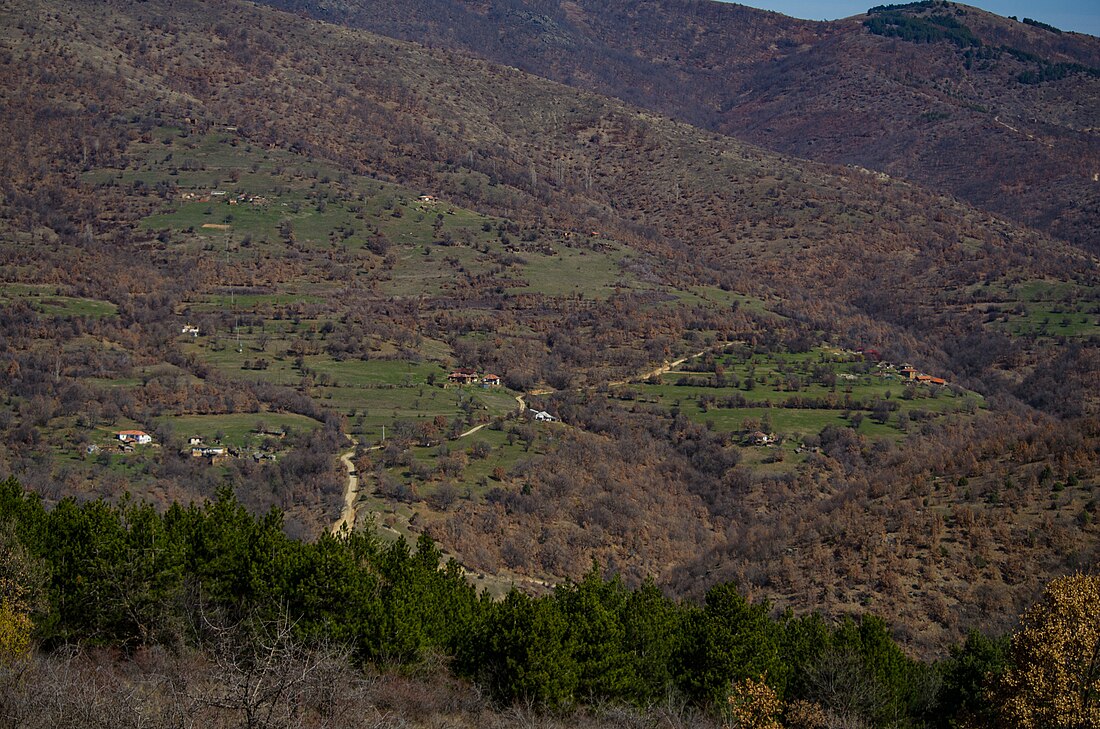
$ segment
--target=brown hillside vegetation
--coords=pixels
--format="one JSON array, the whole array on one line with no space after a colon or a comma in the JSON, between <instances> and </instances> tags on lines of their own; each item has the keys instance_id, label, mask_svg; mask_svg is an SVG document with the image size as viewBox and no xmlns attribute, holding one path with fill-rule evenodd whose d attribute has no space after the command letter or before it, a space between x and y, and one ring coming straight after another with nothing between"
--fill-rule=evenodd
<instances>
[{"instance_id":1,"label":"brown hillside vegetation","mask_svg":"<svg viewBox=\"0 0 1100 729\"><path fill-rule=\"evenodd\" d=\"M343 506L341 454L349 452L364 484L361 520L375 516L389 539L429 532L474 572L539 584L582 574L595 558L634 581L651 574L675 594L695 597L720 578L784 606L846 615L869 608L893 622L913 650L934 653L974 624L1005 627L1052 575L1096 563L1098 445L1097 260L1088 252L945 195L862 169L802 161L482 60L246 3L8 2L0 26L0 61L10 81L0 88L0 272L1 471L14 473L49 502L138 494L160 505L205 498L229 484L252 511L280 506L294 535L311 536L331 527ZM123 427L150 430L159 446L129 454L110 441ZM503 384L468 387L447 381L458 368L502 376ZM515 396L522 395L560 422L531 422L517 412ZM239 451L233 456L190 454L192 437ZM806 23L797 45L840 30ZM923 382L899 374L906 360L927 373ZM775 430L781 443L752 443Z\"/></svg>"},{"instance_id":2,"label":"brown hillside vegetation","mask_svg":"<svg viewBox=\"0 0 1100 729\"><path fill-rule=\"evenodd\" d=\"M948 17L966 26L982 47L958 47L947 41L920 43L870 33L863 25L866 16L827 23L808 22L731 3L694 0L635 2L565 2L538 0L500 0L475 6L444 0L403 3L350 1L268 0L269 4L397 37L460 49L575 86L600 92L780 151L822 161L860 165L955 194L978 207L1035 226L1095 252L1098 229L1097 147L1100 41L1093 36L1050 31L952 2L903 11L908 18ZM1074 64L1079 70L1037 83L1020 81L1057 64Z\"/></svg>"}]
</instances>

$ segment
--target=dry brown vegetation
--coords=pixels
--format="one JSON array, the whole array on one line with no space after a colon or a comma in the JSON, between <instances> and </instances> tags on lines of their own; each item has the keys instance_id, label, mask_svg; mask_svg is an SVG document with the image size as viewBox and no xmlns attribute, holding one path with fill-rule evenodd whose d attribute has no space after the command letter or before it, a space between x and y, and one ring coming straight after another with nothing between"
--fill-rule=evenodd
<instances>
[{"instance_id":1,"label":"dry brown vegetation","mask_svg":"<svg viewBox=\"0 0 1100 729\"><path fill-rule=\"evenodd\" d=\"M920 44L869 34L859 17L827 23L808 22L733 4L692 0L628 3L517 0L474 7L450 0L425 0L413 3L313 2L309 0L266 0L270 4L395 37L456 48L580 88L605 94L776 150L824 162L860 165L949 192L980 208L1031 225L1097 252L1096 115L1100 77L1083 71L1040 83L1020 83L1019 77L1055 62L1100 68L1100 40L1078 33L1059 33L954 3L907 13L915 17L946 15L965 25L984 46L966 49L943 43Z\"/></svg>"},{"instance_id":2,"label":"dry brown vegetation","mask_svg":"<svg viewBox=\"0 0 1100 729\"><path fill-rule=\"evenodd\" d=\"M341 480L335 460L349 416L325 401L325 385L299 365L295 385L272 385L224 372L177 343L180 307L229 287L269 293L299 281L319 286L316 303L257 307L250 316L314 321L290 356L367 357L384 343L390 356L413 358L426 337L448 349L440 361L501 371L517 391L549 385L562 392L547 400L569 427L546 452L500 476L487 496L423 510L428 530L472 567L552 578L580 575L595 558L635 580L654 573L676 594L696 596L720 578L794 608L844 613L870 608L893 621L914 649L933 652L974 624L1004 627L1052 573L1096 563L1097 342L1009 336L987 327L979 288L1039 280L1064 283L1073 298L1095 297L1096 260L1079 249L921 188L861 171L793 160L681 123L485 62L238 3L22 3L3 18L0 60L11 81L0 90L1 261L4 283L43 284L118 306L118 318L50 317L17 302L0 307L0 377L6 398L0 466L48 498L118 496L136 483L158 503L207 497L222 480L236 485L251 508L283 507L298 534L316 533L338 513ZM139 223L180 191L170 185L91 183L86 175L106 171L113 179L136 168L134 145L151 145L165 129L187 141L233 125L234 144L278 151L340 171L327 184L333 203L355 203L350 180L366 175L402 182L499 218L501 237L597 233L630 251L621 290L600 298L509 294L515 275L501 252L462 244L483 270L452 261L443 291L391 296L382 288L393 265L386 242L363 254L293 239L255 244L256 256L195 257L191 233L147 230ZM989 414L915 427L904 441L872 440L841 427L818 435L819 454L785 475L766 476L730 457L724 435L665 411L617 405L596 388L702 346L733 340L781 348L818 340L879 348L989 395ZM46 466L43 426L58 418L144 423L166 413L295 412L324 423L278 468L244 463L218 472L187 461L148 462L126 473ZM687 305L670 293L707 285L768 307ZM169 364L134 390L111 389L88 380L121 378ZM235 326L231 316L209 311L197 322L225 333Z\"/></svg>"}]
</instances>

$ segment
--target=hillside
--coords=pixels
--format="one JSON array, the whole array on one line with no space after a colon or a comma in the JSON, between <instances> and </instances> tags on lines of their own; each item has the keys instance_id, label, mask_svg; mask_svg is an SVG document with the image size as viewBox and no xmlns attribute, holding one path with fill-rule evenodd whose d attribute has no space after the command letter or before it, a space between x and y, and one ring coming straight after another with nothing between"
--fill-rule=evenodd
<instances>
[{"instance_id":1,"label":"hillside","mask_svg":"<svg viewBox=\"0 0 1100 729\"><path fill-rule=\"evenodd\" d=\"M1002 629L1050 576L1096 561L1097 259L1078 248L946 196L864 169L802 161L483 60L242 3L74 2L5 5L0 60L10 77L2 97L2 289L3 468L51 503L135 494L162 506L210 497L227 485L250 510L284 509L289 532L306 538L330 529L342 513L345 453L364 483L359 516L391 541L431 533L466 566L475 582L512 581L537 589L586 572L595 558L634 584L651 575L673 594L698 598L719 576L783 607L852 616L874 604L914 652L934 653L974 624ZM133 428L153 433L157 447L122 450L115 434Z\"/></svg>"},{"instance_id":2,"label":"hillside","mask_svg":"<svg viewBox=\"0 0 1100 729\"><path fill-rule=\"evenodd\" d=\"M827 23L801 21L739 5L701 0L665 0L640 3L509 0L473 4L443 0L402 3L353 1L271 0L267 3L396 37L462 50L578 87L602 93L782 152L821 161L862 166L948 192L984 209L1041 229L1096 253L1100 232L1096 109L1100 106L1100 38L1019 22L954 3L910 3L911 8ZM944 19L966 30L955 37L942 31Z\"/></svg>"}]
</instances>

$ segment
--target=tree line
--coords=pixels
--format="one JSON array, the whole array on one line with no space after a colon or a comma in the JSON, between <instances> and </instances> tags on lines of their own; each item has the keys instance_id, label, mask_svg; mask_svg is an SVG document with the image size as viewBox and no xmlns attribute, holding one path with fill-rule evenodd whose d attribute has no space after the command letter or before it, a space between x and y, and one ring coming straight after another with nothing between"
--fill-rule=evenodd
<instances>
[{"instance_id":1,"label":"tree line","mask_svg":"<svg viewBox=\"0 0 1100 729\"><path fill-rule=\"evenodd\" d=\"M237 633L262 645L276 624L300 647L341 646L353 664L400 669L442 656L454 674L479 684L502 706L522 701L557 710L610 701L645 706L674 693L717 711L751 711L765 694L792 726L826 726L844 720L851 726L953 726L955 717L998 717L998 705L1032 711L1037 682L1012 661L1065 662L1082 653L1073 641L1098 639L1096 603L1100 598L1094 578L1068 578L1069 603L1052 593L1012 644L973 634L944 661L924 664L901 651L883 620L869 614L834 622L819 615L773 614L767 602L750 602L729 583L713 585L702 604L673 601L649 579L633 589L594 566L581 580L564 584L538 598L513 590L498 603L474 591L455 562L440 565L441 552L423 535L413 551L403 539L386 546L370 531L326 535L311 543L285 537L277 509L255 518L225 489L204 505L174 505L162 514L146 504L62 501L50 511L11 477L0 484L0 642L6 667L27 648L31 634L44 650L68 644L111 646L129 653L156 644L176 651L205 642L214 626L232 625ZM1096 711L1096 666L1082 674L1081 711ZM1054 612L1061 622L1043 620Z\"/></svg>"}]
</instances>

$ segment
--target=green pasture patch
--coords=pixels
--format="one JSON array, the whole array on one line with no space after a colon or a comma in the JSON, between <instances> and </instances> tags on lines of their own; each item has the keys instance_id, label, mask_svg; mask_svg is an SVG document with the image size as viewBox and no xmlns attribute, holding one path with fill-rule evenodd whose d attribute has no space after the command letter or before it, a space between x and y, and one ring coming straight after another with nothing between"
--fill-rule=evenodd
<instances>
[{"instance_id":1,"label":"green pasture patch","mask_svg":"<svg viewBox=\"0 0 1100 729\"><path fill-rule=\"evenodd\" d=\"M290 291L281 291L269 293L231 293L225 292L208 294L199 301L188 303L188 310L196 312L247 313L275 307L283 307L301 304L323 303L325 299L321 294ZM267 324L278 325L278 320Z\"/></svg>"},{"instance_id":2,"label":"green pasture patch","mask_svg":"<svg viewBox=\"0 0 1100 729\"><path fill-rule=\"evenodd\" d=\"M85 384L102 389L123 389L142 385L142 378L128 377L130 378L83 378L82 380Z\"/></svg>"},{"instance_id":3,"label":"green pasture patch","mask_svg":"<svg viewBox=\"0 0 1100 729\"><path fill-rule=\"evenodd\" d=\"M616 289L626 284L621 266L626 254L620 250L597 252L585 249L560 246L556 248L557 255L550 255L534 252L520 253L527 263L519 267L518 275L527 281L527 285L508 288L509 293L539 293L550 296L566 296L579 295L591 299L606 299L615 293Z\"/></svg>"},{"instance_id":4,"label":"green pasture patch","mask_svg":"<svg viewBox=\"0 0 1100 729\"><path fill-rule=\"evenodd\" d=\"M458 488L460 498L483 498L491 489L501 485L492 476L499 469L508 472L523 459L544 454L555 439L559 426L543 424L534 426L536 436L529 449L523 440L508 431L519 421L506 421L500 431L486 427L469 436L423 447L417 446L409 450L416 464L430 470L431 474L427 480L417 480L410 470L401 466L388 469L390 475L414 486L422 499L428 497L445 483L449 482ZM466 464L457 477L443 475L438 470L441 459L448 455L458 453L466 454ZM470 452L479 441L491 447L485 458L475 458Z\"/></svg>"},{"instance_id":5,"label":"green pasture patch","mask_svg":"<svg viewBox=\"0 0 1100 729\"><path fill-rule=\"evenodd\" d=\"M169 229L179 231L187 231L203 236L222 239L231 234L237 242L247 234L276 238L279 236L279 224L287 215L270 203L261 206L250 203L230 205L214 197L210 202L177 201L173 211L152 215L142 220L142 226L149 230Z\"/></svg>"},{"instance_id":6,"label":"green pasture patch","mask_svg":"<svg viewBox=\"0 0 1100 729\"><path fill-rule=\"evenodd\" d=\"M56 286L10 283L0 284L0 304L22 301L42 315L58 317L77 317L104 318L117 316L118 307L110 302L60 294Z\"/></svg>"},{"instance_id":7,"label":"green pasture patch","mask_svg":"<svg viewBox=\"0 0 1100 729\"><path fill-rule=\"evenodd\" d=\"M683 291L675 292L678 299L686 305L700 304L727 307L735 306L758 314L784 318L768 309L765 301L754 297L725 290L718 287L710 286L693 286Z\"/></svg>"},{"instance_id":8,"label":"green pasture patch","mask_svg":"<svg viewBox=\"0 0 1100 729\"><path fill-rule=\"evenodd\" d=\"M219 443L227 446L244 447L257 444L271 437L257 431L261 423L266 431L307 432L321 427L321 423L305 416L289 413L258 412L210 415L173 415L157 418L157 423L169 425L181 440L197 435L207 444Z\"/></svg>"},{"instance_id":9,"label":"green pasture patch","mask_svg":"<svg viewBox=\"0 0 1100 729\"><path fill-rule=\"evenodd\" d=\"M181 346L185 352L194 353L207 364L217 369L224 375L233 379L266 382L283 385L295 385L301 381L301 373L293 368L293 359L288 357L281 359L271 351L276 348L269 344L268 352L257 351L252 341L242 336L241 343L241 351L237 351L237 341L232 331L220 333L217 346L207 338L186 342ZM251 368L246 369L244 365L249 362L254 363L259 360L266 360L267 366L261 369Z\"/></svg>"},{"instance_id":10,"label":"green pasture patch","mask_svg":"<svg viewBox=\"0 0 1100 729\"><path fill-rule=\"evenodd\" d=\"M771 428L781 436L799 438L820 432L826 425L850 426L850 421L842 416L848 411L863 413L858 431L868 436L899 438L904 434L898 426L899 412L912 417L937 417L948 413L972 411L982 405L981 396L957 388L912 383L897 372L873 367L848 351L824 344L805 352L756 353L744 347L740 353L716 355L715 363L722 366L727 384L717 388L717 373L675 370L661 376L658 382L650 381L615 387L611 395L671 409L676 408L698 422L709 423L719 430L736 432L746 429L745 420L759 421L766 412L771 420ZM870 417L875 401L887 403L898 409L890 411L886 423L878 423ZM744 398L745 407L722 407L723 400ZM836 378L835 386L828 386L817 377L822 373ZM750 374L754 386L746 389Z\"/></svg>"},{"instance_id":11,"label":"green pasture patch","mask_svg":"<svg viewBox=\"0 0 1100 729\"><path fill-rule=\"evenodd\" d=\"M1026 308L1026 313L1020 314L1013 309L1003 311L1000 319L993 324L1012 336L1087 337L1100 335L1100 304L1095 303L1079 305L1029 303L1021 305Z\"/></svg>"},{"instance_id":12,"label":"green pasture patch","mask_svg":"<svg viewBox=\"0 0 1100 729\"><path fill-rule=\"evenodd\" d=\"M416 363L398 360L351 360L337 361L329 359L310 360L309 367L319 373L330 375L335 385L351 387L383 385L409 387L445 382L448 373L436 363Z\"/></svg>"}]
</instances>

